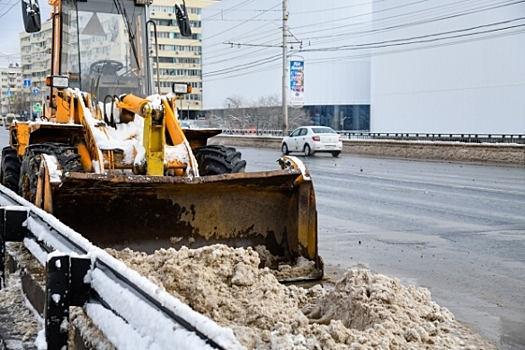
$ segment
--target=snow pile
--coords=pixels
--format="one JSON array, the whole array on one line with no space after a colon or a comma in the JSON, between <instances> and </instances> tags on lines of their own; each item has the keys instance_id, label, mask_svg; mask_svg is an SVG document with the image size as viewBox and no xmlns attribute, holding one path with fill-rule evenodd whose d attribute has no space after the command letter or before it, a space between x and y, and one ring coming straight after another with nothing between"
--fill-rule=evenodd
<instances>
[{"instance_id":1,"label":"snow pile","mask_svg":"<svg viewBox=\"0 0 525 350\"><path fill-rule=\"evenodd\" d=\"M121 122L120 112L115 103L110 103L104 104L99 102L98 107L100 111L105 111L108 116L113 113L113 117L117 123L116 127L109 126L99 118L97 113L94 114L91 109L86 106L83 97L84 93L77 89L70 89L69 92L75 94L80 102L84 112L84 117L88 124L95 139L97 147L101 150L121 150L124 154L124 163L129 164L142 165L145 161L146 150L143 145L144 118L136 113L133 117L133 120ZM185 164L190 162L188 154L191 154L191 147L186 140L179 145L171 146L165 145L165 162L174 161ZM162 96L157 94L146 97L152 109L163 109L163 99L169 99L174 97L170 95ZM194 163L187 171L197 174L197 168ZM95 172L99 173L103 171L94 163ZM174 111L176 120L178 112Z\"/></svg>"},{"instance_id":2,"label":"snow pile","mask_svg":"<svg viewBox=\"0 0 525 350\"><path fill-rule=\"evenodd\" d=\"M9 313L15 324L17 329L22 337L21 342L31 342L36 336L38 332L42 327L43 320L37 316L36 312L25 298L22 292L20 278L7 278L6 281L6 287L0 290L0 305L2 309L6 307L4 311ZM18 272L13 276L18 277Z\"/></svg>"},{"instance_id":3,"label":"snow pile","mask_svg":"<svg viewBox=\"0 0 525 350\"><path fill-rule=\"evenodd\" d=\"M124 161L129 164L133 163L140 164L145 160L138 157L146 154L142 142L143 119L139 116L135 116L134 121L127 123L119 123L117 128L113 128L107 125L101 120L96 117L91 110L85 103L82 92L77 89L70 89L69 92L76 95L80 103L84 113L84 117L88 124L92 134L95 139L97 147L102 150L107 150L118 149L124 152ZM99 108L104 109L110 114L112 104L108 103L105 107L99 104ZM114 118L120 122L120 115L117 109L114 108ZM95 168L97 173L101 173L101 169ZM102 154L99 158L102 159Z\"/></svg>"},{"instance_id":4,"label":"snow pile","mask_svg":"<svg viewBox=\"0 0 525 350\"><path fill-rule=\"evenodd\" d=\"M79 330L79 333L83 341L87 348L102 350L115 350L116 348L108 341L106 337L99 329L86 315L81 307L70 307L70 322L75 328ZM74 332L69 332L69 344L74 343Z\"/></svg>"},{"instance_id":5,"label":"snow pile","mask_svg":"<svg viewBox=\"0 0 525 350\"><path fill-rule=\"evenodd\" d=\"M319 275L315 265L315 262L307 259L301 256L299 257L294 265L290 265L289 263L280 261L280 258L271 254L264 246L259 245L255 247L256 252L258 253L261 264L259 267L267 267L272 269L272 274L280 281L290 281L299 280L302 278L310 277L315 278Z\"/></svg>"},{"instance_id":6,"label":"snow pile","mask_svg":"<svg viewBox=\"0 0 525 350\"><path fill-rule=\"evenodd\" d=\"M251 249L234 249L219 244L198 249L162 250L150 255L134 252L128 249L122 251L108 250L111 254L199 312L209 317L221 325L232 328L238 340L249 349L448 349L452 348L475 349L494 349L496 348L458 323L450 312L432 301L428 289L402 286L398 280L374 274L365 269L349 270L331 291L318 286L308 289L280 284L268 268L259 269L260 258L257 252Z\"/></svg>"}]
</instances>

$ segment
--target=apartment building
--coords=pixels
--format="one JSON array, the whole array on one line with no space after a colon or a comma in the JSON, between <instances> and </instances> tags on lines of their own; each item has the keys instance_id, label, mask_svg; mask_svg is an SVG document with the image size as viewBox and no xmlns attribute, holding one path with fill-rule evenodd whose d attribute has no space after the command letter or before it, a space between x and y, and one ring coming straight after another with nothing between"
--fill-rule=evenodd
<instances>
[{"instance_id":1,"label":"apartment building","mask_svg":"<svg viewBox=\"0 0 525 350\"><path fill-rule=\"evenodd\" d=\"M150 18L155 22L157 30L158 48L151 44L150 51L154 68L153 77L157 78L157 68L160 78L161 93L167 93L171 91L171 87L174 82L181 82L190 83L193 89L192 93L185 96L179 106L184 118L198 119L202 108L202 94L201 55L202 49L201 9L214 3L214 1L187 0L186 4L193 33L191 37L182 37L178 29L173 1L163 0L155 0L150 7ZM45 77L50 73L51 47L52 39L51 22L43 22L41 32L29 34L24 32L20 34L22 82L31 80L31 87L28 92L38 91L38 95L27 94L25 98L30 105L35 99L41 99L45 89ZM113 52L110 41L106 40L99 36L95 39L83 40L80 44L82 62L89 62L94 60L98 57L102 59L109 57L118 58L125 62L125 53ZM105 20L112 20L99 13L98 17L104 26ZM115 27L115 32L123 32L124 29ZM79 16L79 22L90 19ZM154 39L153 26L150 26L152 37Z\"/></svg>"},{"instance_id":2,"label":"apartment building","mask_svg":"<svg viewBox=\"0 0 525 350\"><path fill-rule=\"evenodd\" d=\"M24 110L33 111L34 105L41 102L46 90L45 81L46 76L50 74L51 60L51 46L52 40L51 21L42 23L41 31L36 33L28 33L24 32L20 33L21 67L22 92L21 98L24 102Z\"/></svg>"},{"instance_id":3,"label":"apartment building","mask_svg":"<svg viewBox=\"0 0 525 350\"><path fill-rule=\"evenodd\" d=\"M19 94L22 89L22 71L18 64L12 64L6 68L0 68L0 102L1 100L0 113L3 115L10 112L18 112L16 109L17 99L19 98Z\"/></svg>"},{"instance_id":4,"label":"apartment building","mask_svg":"<svg viewBox=\"0 0 525 350\"><path fill-rule=\"evenodd\" d=\"M201 13L202 9L214 3L213 1L206 1L190 0L186 1L186 5L190 19L190 23L193 33L191 37L181 37L177 27L173 1L165 0L154 0L150 8L151 19L156 23L158 46L158 67L155 48L151 48L150 54L153 59L154 77L157 73L156 69L159 70L161 92L165 93L171 91L171 87L174 82L183 82L190 83L193 89L192 93L185 96L179 107L185 119L196 119L200 116L202 109L202 42Z\"/></svg>"}]
</instances>

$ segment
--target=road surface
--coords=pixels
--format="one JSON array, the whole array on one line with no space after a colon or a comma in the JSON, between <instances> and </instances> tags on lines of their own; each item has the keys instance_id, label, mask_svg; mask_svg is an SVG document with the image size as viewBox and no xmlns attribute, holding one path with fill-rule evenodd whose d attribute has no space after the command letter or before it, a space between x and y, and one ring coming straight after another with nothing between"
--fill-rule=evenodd
<instances>
[{"instance_id":1,"label":"road surface","mask_svg":"<svg viewBox=\"0 0 525 350\"><path fill-rule=\"evenodd\" d=\"M525 168L442 162L387 159L342 154L337 158L322 154L307 158L299 156L311 173L313 178L319 216L319 249L329 272L334 269L346 270L351 267L364 266L375 272L400 279L403 284L427 287L431 291L433 300L452 311L458 319L504 350L525 349ZM280 155L278 150L239 148L248 163L247 171L267 170L279 167L275 162Z\"/></svg>"}]
</instances>

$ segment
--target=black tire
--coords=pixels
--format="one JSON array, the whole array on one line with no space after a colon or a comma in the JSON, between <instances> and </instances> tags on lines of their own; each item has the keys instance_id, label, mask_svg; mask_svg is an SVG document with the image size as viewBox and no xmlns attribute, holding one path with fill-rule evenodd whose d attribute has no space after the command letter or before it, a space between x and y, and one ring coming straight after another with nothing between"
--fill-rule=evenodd
<instances>
[{"instance_id":1,"label":"black tire","mask_svg":"<svg viewBox=\"0 0 525 350\"><path fill-rule=\"evenodd\" d=\"M241 159L242 154L235 149L236 148L217 145L210 145L195 149L193 152L198 163L199 173L202 176L245 172L246 161Z\"/></svg>"},{"instance_id":2,"label":"black tire","mask_svg":"<svg viewBox=\"0 0 525 350\"><path fill-rule=\"evenodd\" d=\"M80 156L77 152L76 148L66 144L46 143L27 146L22 161L20 175L19 187L21 196L27 200L38 205L40 204L35 202L38 179L40 175L40 167L42 153L56 157L60 167L63 172L83 172L83 168L80 160Z\"/></svg>"},{"instance_id":3,"label":"black tire","mask_svg":"<svg viewBox=\"0 0 525 350\"><path fill-rule=\"evenodd\" d=\"M340 153L340 151L335 151L331 153L333 157L338 157Z\"/></svg>"},{"instance_id":4,"label":"black tire","mask_svg":"<svg viewBox=\"0 0 525 350\"><path fill-rule=\"evenodd\" d=\"M2 161L0 173L0 180L2 184L11 190L18 194L19 192L19 183L21 163L19 158L15 149L14 149L9 146L3 148L2 153Z\"/></svg>"},{"instance_id":5,"label":"black tire","mask_svg":"<svg viewBox=\"0 0 525 350\"><path fill-rule=\"evenodd\" d=\"M311 149L309 145L307 144L305 144L304 149L304 155L307 157L312 155Z\"/></svg>"},{"instance_id":6,"label":"black tire","mask_svg":"<svg viewBox=\"0 0 525 350\"><path fill-rule=\"evenodd\" d=\"M289 150L287 145L288 144L284 143L282 145L281 151L282 149L282 153L283 155L287 155L289 154Z\"/></svg>"}]
</instances>

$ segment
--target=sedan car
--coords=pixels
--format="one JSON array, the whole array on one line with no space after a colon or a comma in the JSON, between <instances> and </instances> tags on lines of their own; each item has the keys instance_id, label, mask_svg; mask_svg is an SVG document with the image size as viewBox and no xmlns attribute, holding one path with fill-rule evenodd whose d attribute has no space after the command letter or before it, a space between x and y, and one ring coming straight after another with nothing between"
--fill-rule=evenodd
<instances>
[{"instance_id":1,"label":"sedan car","mask_svg":"<svg viewBox=\"0 0 525 350\"><path fill-rule=\"evenodd\" d=\"M342 150L342 137L338 134L332 128L323 126L304 126L296 129L289 134L289 136L283 138L281 145L282 154L286 155L292 152L302 152L305 156L309 156L319 152L331 153L333 157L338 157Z\"/></svg>"}]
</instances>

